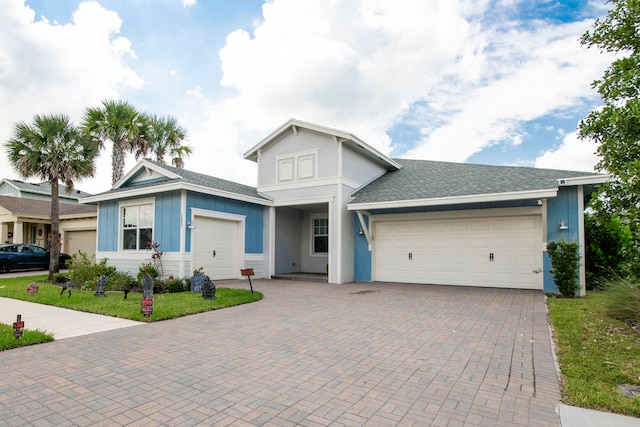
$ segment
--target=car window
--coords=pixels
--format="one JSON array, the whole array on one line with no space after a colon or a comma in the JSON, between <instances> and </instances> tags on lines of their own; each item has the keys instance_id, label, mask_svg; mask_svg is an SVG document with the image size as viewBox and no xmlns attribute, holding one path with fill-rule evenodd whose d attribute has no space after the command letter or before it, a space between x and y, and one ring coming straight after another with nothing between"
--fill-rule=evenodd
<instances>
[{"instance_id":1,"label":"car window","mask_svg":"<svg viewBox=\"0 0 640 427\"><path fill-rule=\"evenodd\" d=\"M40 247L34 246L30 246L30 251L34 253L43 253L47 252L46 249Z\"/></svg>"}]
</instances>

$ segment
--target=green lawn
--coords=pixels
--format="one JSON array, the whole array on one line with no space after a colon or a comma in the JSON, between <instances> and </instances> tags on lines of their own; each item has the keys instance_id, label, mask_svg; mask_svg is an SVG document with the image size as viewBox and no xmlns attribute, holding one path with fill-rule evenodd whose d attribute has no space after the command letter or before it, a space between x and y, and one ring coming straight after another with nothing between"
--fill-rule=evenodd
<instances>
[{"instance_id":1,"label":"green lawn","mask_svg":"<svg viewBox=\"0 0 640 427\"><path fill-rule=\"evenodd\" d=\"M150 322L169 319L178 317L257 301L262 299L263 295L259 291L252 294L249 290L225 288L217 288L215 300L205 299L199 294L187 292L158 294L154 295L153 302L154 313L149 317L144 317L140 311L142 293L130 293L125 301L123 292L107 292L105 297L95 297L93 291L82 291L74 289L70 298L67 291L60 296L61 287L43 282L47 275L6 279L0 279L0 296L67 308L139 321ZM39 292L32 296L26 291L28 284L35 281L39 286Z\"/></svg>"},{"instance_id":2,"label":"green lawn","mask_svg":"<svg viewBox=\"0 0 640 427\"><path fill-rule=\"evenodd\" d=\"M18 347L41 343L52 341L54 339L52 334L47 333L37 330L33 330L23 329L24 334L20 339L16 339L13 334L13 326L0 323L0 351L6 350Z\"/></svg>"},{"instance_id":3,"label":"green lawn","mask_svg":"<svg viewBox=\"0 0 640 427\"><path fill-rule=\"evenodd\" d=\"M603 291L589 291L586 297L573 299L551 298L547 300L557 346L557 355L561 368L563 387L563 402L570 405L640 417L640 397L633 398L625 396L618 388L619 384L640 385L640 332L619 321L613 319L605 315Z\"/></svg>"}]
</instances>

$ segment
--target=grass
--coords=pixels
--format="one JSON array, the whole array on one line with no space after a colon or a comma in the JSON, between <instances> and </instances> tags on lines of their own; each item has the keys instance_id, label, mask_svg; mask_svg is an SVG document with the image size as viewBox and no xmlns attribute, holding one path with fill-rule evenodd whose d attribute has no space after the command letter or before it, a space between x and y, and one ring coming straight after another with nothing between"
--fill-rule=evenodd
<instances>
[{"instance_id":1,"label":"grass","mask_svg":"<svg viewBox=\"0 0 640 427\"><path fill-rule=\"evenodd\" d=\"M249 290L226 288L216 288L216 300L204 299L202 295L189 292L155 294L153 301L153 314L149 317L144 317L140 312L142 293L130 293L125 301L123 292L106 292L106 297L95 297L93 291L84 291L73 289L70 298L67 292L60 296L61 286L45 283L46 275L38 276L4 279L0 279L0 296L83 311L139 321L150 322L170 319L187 315L229 307L261 300L263 296L259 291L252 294ZM28 284L35 281L39 286L38 293L32 296L26 291Z\"/></svg>"},{"instance_id":2,"label":"grass","mask_svg":"<svg viewBox=\"0 0 640 427\"><path fill-rule=\"evenodd\" d=\"M53 336L54 335L37 330L33 330L23 329L24 334L21 338L16 339L13 334L13 326L0 323L0 351L8 350L19 347L48 342L55 340Z\"/></svg>"},{"instance_id":3,"label":"grass","mask_svg":"<svg viewBox=\"0 0 640 427\"><path fill-rule=\"evenodd\" d=\"M557 346L556 354L561 368L563 402L570 405L632 416L640 417L640 397L627 397L617 387L622 384L640 385L640 333L625 323L609 317L606 312L607 296L604 291L590 291L586 297L573 299L551 298L547 300Z\"/></svg>"}]
</instances>

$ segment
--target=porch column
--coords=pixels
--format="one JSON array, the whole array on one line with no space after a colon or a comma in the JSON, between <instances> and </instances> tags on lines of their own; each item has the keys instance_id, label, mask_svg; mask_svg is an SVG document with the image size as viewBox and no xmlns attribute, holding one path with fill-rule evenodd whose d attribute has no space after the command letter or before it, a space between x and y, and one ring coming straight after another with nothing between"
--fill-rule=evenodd
<instances>
[{"instance_id":1,"label":"porch column","mask_svg":"<svg viewBox=\"0 0 640 427\"><path fill-rule=\"evenodd\" d=\"M23 222L21 221L14 221L13 234L13 243L24 243L23 230Z\"/></svg>"}]
</instances>

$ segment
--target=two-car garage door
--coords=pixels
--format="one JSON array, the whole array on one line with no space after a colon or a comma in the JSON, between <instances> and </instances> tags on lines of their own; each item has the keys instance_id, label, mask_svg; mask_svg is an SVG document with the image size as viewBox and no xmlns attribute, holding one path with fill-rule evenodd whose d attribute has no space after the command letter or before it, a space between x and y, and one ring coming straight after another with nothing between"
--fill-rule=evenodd
<instances>
[{"instance_id":1,"label":"two-car garage door","mask_svg":"<svg viewBox=\"0 0 640 427\"><path fill-rule=\"evenodd\" d=\"M539 215L501 217L389 221L376 221L374 227L374 280L396 282L512 288L533 289L542 289L542 275L535 272L542 268L542 242L541 219Z\"/></svg>"}]
</instances>

